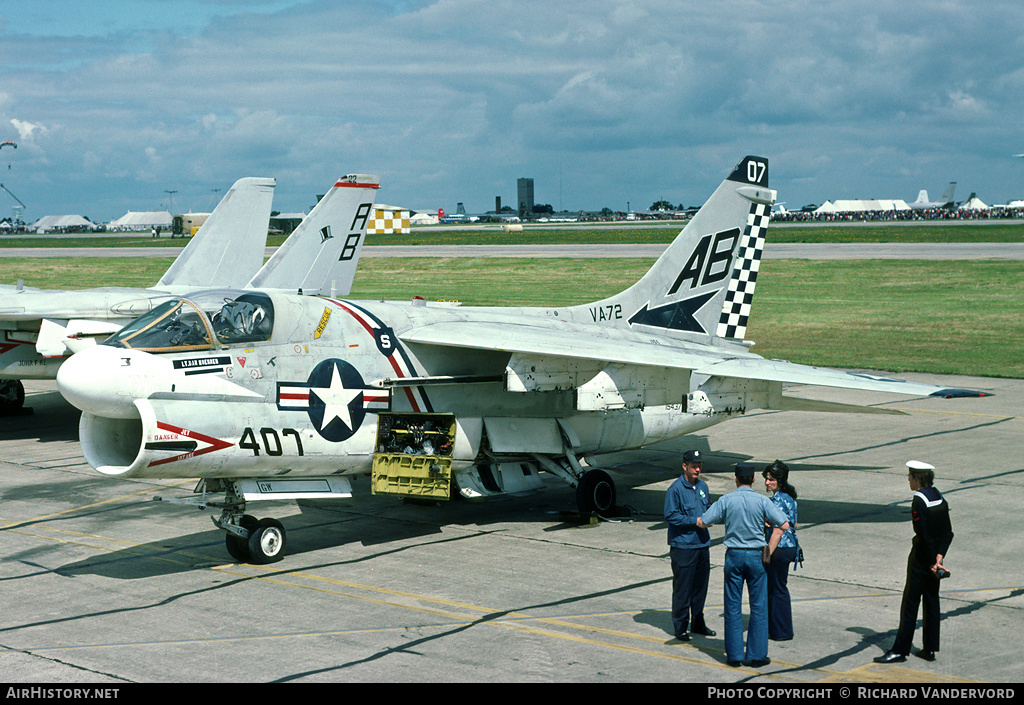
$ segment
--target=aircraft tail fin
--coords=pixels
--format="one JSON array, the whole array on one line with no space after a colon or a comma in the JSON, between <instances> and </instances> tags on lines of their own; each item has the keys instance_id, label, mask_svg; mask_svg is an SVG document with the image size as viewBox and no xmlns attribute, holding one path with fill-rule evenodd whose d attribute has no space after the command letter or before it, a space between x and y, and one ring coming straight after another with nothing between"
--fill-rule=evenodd
<instances>
[{"instance_id":1,"label":"aircraft tail fin","mask_svg":"<svg viewBox=\"0 0 1024 705\"><path fill-rule=\"evenodd\" d=\"M296 290L306 295L346 296L350 291L379 183L378 176L356 174L340 178L267 262L249 281L245 288L258 288Z\"/></svg>"},{"instance_id":2,"label":"aircraft tail fin","mask_svg":"<svg viewBox=\"0 0 1024 705\"><path fill-rule=\"evenodd\" d=\"M955 191L957 183L955 182L950 182L950 183L946 190L943 194L941 200L942 204L947 204L952 202L954 198Z\"/></svg>"},{"instance_id":3,"label":"aircraft tail fin","mask_svg":"<svg viewBox=\"0 0 1024 705\"><path fill-rule=\"evenodd\" d=\"M777 194L768 188L768 159L747 155L736 167L683 229L643 278L624 292L603 301L579 307L594 322L609 321L610 325L677 338L703 340L708 337L743 338L749 316L771 208Z\"/></svg>"},{"instance_id":4,"label":"aircraft tail fin","mask_svg":"<svg viewBox=\"0 0 1024 705\"><path fill-rule=\"evenodd\" d=\"M273 196L276 180L272 178L246 177L236 181L158 283L156 288L183 286L194 288L215 287L242 287L263 264Z\"/></svg>"},{"instance_id":5,"label":"aircraft tail fin","mask_svg":"<svg viewBox=\"0 0 1024 705\"><path fill-rule=\"evenodd\" d=\"M927 190L920 190L917 198L915 203L920 204L924 204L929 202L929 199Z\"/></svg>"}]
</instances>

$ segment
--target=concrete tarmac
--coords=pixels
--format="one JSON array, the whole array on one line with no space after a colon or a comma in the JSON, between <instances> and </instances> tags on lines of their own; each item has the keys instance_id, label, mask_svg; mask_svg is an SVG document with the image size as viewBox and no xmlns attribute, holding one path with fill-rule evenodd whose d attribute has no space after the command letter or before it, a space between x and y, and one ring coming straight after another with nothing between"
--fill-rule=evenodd
<instances>
[{"instance_id":1,"label":"concrete tarmac","mask_svg":"<svg viewBox=\"0 0 1024 705\"><path fill-rule=\"evenodd\" d=\"M86 466L77 441L78 414L56 393L54 382L27 382L30 415L0 418L0 523L4 608L0 613L0 670L6 683L267 682L670 682L763 684L812 683L835 690L852 683L953 684L1019 681L1024 652L1024 580L1019 561L1024 551L1023 380L909 375L910 379L995 392L995 397L947 400L790 386L787 394L900 409L906 416L757 411L662 447L600 458L617 482L622 515L592 526L577 520L573 491L553 477L543 493L484 502L421 506L371 494L363 477L352 500L251 504L253 515L280 518L288 531L288 556L270 567L232 563L208 512L150 500L157 495L188 497L194 482L108 479ZM680 452L689 446L707 452L704 475L714 496L734 490L731 468L736 461L786 459L799 494L799 534L807 562L790 576L796 639L770 644L771 664L761 669L729 667L722 649L722 527L712 527L712 572L706 614L718 637L674 641L670 615L670 571L662 512L664 492L679 472ZM906 663L884 666L871 661L893 643L912 532L905 460L929 461L937 467L937 486L949 499L956 536L946 562L953 575L942 583L942 650L932 664L911 656Z\"/></svg>"}]
</instances>

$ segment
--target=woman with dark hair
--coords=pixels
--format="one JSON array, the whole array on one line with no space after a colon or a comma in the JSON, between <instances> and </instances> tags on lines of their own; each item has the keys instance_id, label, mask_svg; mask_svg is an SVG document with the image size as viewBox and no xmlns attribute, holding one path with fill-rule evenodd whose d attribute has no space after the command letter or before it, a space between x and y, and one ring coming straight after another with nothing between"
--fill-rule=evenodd
<instances>
[{"instance_id":1,"label":"woman with dark hair","mask_svg":"<svg viewBox=\"0 0 1024 705\"><path fill-rule=\"evenodd\" d=\"M797 517L797 492L788 480L789 470L787 465L779 459L764 468L765 488L772 495L770 500L786 514L789 524L789 530L785 531L767 566L769 639L777 641L789 640L794 636L790 595L788 588L788 573L790 564L796 562L799 550L799 546L796 535Z\"/></svg>"}]
</instances>

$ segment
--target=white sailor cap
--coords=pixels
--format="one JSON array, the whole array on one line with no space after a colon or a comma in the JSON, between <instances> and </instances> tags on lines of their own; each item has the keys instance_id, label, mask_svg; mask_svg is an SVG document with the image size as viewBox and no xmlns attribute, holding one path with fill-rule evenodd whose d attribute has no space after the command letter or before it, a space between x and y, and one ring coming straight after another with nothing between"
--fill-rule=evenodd
<instances>
[{"instance_id":1,"label":"white sailor cap","mask_svg":"<svg viewBox=\"0 0 1024 705\"><path fill-rule=\"evenodd\" d=\"M912 470L917 470L924 471L929 470L934 471L934 466L920 461L914 460L906 462L906 466Z\"/></svg>"}]
</instances>

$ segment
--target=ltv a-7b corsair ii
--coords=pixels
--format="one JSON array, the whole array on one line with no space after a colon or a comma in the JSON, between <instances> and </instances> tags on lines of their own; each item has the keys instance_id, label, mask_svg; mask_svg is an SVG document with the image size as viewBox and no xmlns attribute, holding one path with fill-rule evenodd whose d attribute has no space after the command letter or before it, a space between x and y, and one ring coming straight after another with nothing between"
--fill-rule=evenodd
<instances>
[{"instance_id":1,"label":"ltv a-7b corsair ii","mask_svg":"<svg viewBox=\"0 0 1024 705\"><path fill-rule=\"evenodd\" d=\"M110 336L138 316L175 295L212 286L243 287L263 264L275 182L272 178L246 177L236 182L154 287L145 289L121 287L108 287L75 291L43 290L18 286L0 286L0 413L17 412L24 402L23 379L54 379L59 366L73 353Z\"/></svg>"},{"instance_id":2,"label":"ltv a-7b corsair ii","mask_svg":"<svg viewBox=\"0 0 1024 705\"><path fill-rule=\"evenodd\" d=\"M369 302L268 290L193 297L155 309L98 347L76 354L60 371L57 384L67 399L84 411L79 429L84 457L99 472L118 477L201 478L194 503L223 510L214 523L226 531L227 550L238 560L278 561L287 549L282 523L245 514L247 503L261 499L349 497L352 476L370 474L371 492L418 498L480 497L539 489L543 470L574 486L581 511L605 513L615 505L615 486L606 472L585 466L586 456L642 446L700 430L756 408L789 409L782 385L787 382L921 395L958 396L979 393L762 359L743 342L774 192L768 188L768 160L750 156L741 161L643 278L621 294L591 304L552 308L463 307L423 301ZM245 330L224 327L224 307L244 310ZM349 233L364 227L368 207L359 209ZM195 334L186 340L178 335L183 323Z\"/></svg>"},{"instance_id":3,"label":"ltv a-7b corsair ii","mask_svg":"<svg viewBox=\"0 0 1024 705\"><path fill-rule=\"evenodd\" d=\"M0 368L0 413L20 408L25 394L19 378L55 378L60 365L71 355L122 329L126 323L164 303L218 286L231 290L255 287L337 295L349 294L366 231L334 238L332 229L344 229L366 203L367 188L371 194L377 187L360 182L357 174L339 179L265 264L264 257L275 179L248 177L237 182L157 284L148 290L114 287L78 291L0 290ZM237 316L244 307L235 307L232 314Z\"/></svg>"}]
</instances>

